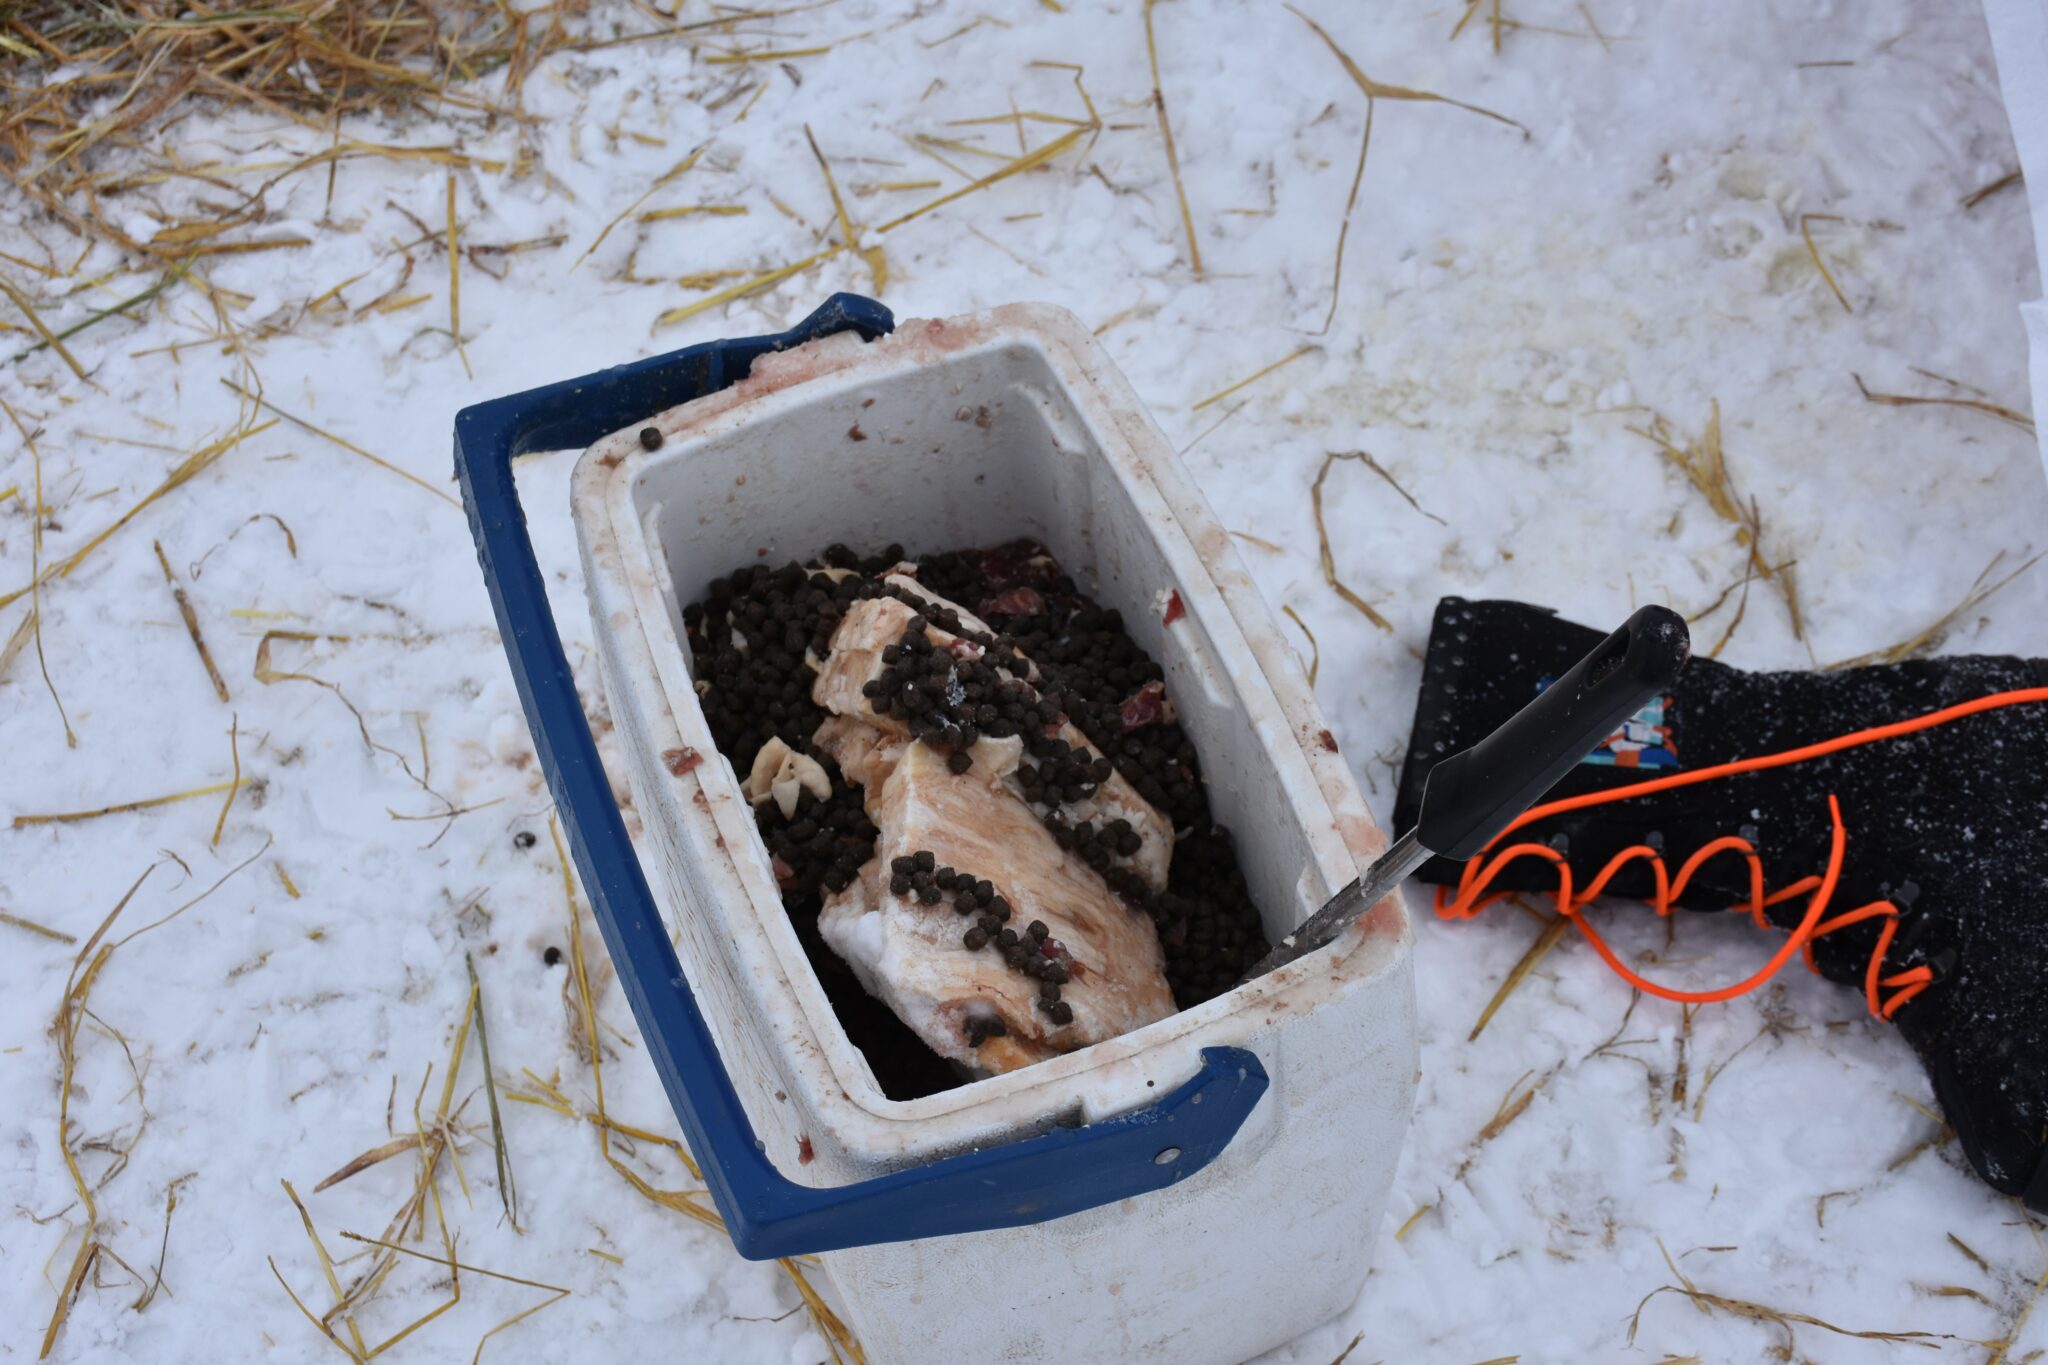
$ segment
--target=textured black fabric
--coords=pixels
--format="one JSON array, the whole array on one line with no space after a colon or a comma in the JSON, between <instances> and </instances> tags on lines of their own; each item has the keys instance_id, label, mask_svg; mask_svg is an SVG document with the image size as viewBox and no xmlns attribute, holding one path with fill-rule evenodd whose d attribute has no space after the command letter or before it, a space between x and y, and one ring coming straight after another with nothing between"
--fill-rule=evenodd
<instances>
[{"instance_id":1,"label":"textured black fabric","mask_svg":"<svg viewBox=\"0 0 2048 1365\"><path fill-rule=\"evenodd\" d=\"M1930 962L1940 979L1894 1017L1901 1033L1919 1056L1972 1165L1993 1188L2048 1206L2048 811L2048 704L2027 702L1777 770L1742 774L1549 818L1516 832L1515 841L1559 838L1579 886L1626 846L1659 840L1673 872L1695 848L1724 835L1743 834L1756 844L1771 890L1825 870L1831 833L1827 797L1839 798L1847 835L1844 865L1830 914L1888 896L1912 899L1884 965L1885 974ZM1750 673L1695 658L1667 700L1664 718L1675 767L1579 765L1550 792L1551 800L1784 750L1920 715L1994 693L2048 686L2048 661L1972 655L1821 673ZM1395 818L1397 830L1412 826L1430 766L1495 729L1605 635L1522 603L1447 598L1437 608ZM1822 974L1860 991L1880 924L1874 919L1829 935L1813 945ZM1689 909L1720 910L1748 900L1748 868L1741 856L1723 855L1701 869L1681 902ZM1493 884L1497 889L1552 890L1557 876L1547 864L1527 858ZM1611 895L1645 899L1653 890L1647 864L1636 864L1610 884ZM1462 865L1438 859L1419 874L1427 881L1456 884ZM1790 929L1806 910L1803 896L1771 908L1772 921Z\"/></svg>"}]
</instances>

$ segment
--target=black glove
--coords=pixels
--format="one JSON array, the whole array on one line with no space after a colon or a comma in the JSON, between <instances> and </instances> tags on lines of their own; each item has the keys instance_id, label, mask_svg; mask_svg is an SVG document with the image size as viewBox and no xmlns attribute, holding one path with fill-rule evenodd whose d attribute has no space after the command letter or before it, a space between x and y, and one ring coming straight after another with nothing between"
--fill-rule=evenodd
<instances>
[{"instance_id":1,"label":"black glove","mask_svg":"<svg viewBox=\"0 0 2048 1365\"><path fill-rule=\"evenodd\" d=\"M1828 798L1837 797L1847 840L1840 876L1822 920L1876 901L1895 907L1812 940L1812 961L1826 977L1864 991L1878 979L1900 983L1869 991L1919 1056L1972 1165L1991 1186L2048 1212L2048 871L2048 691L1970 715L1797 762L1545 816L1510 833L1495 846L1545 842L1560 853L1581 889L1626 848L1653 846L1673 874L1697 848L1734 834L1755 847L1771 891L1826 871L1833 831ZM1821 673L1751 673L1695 658L1672 690L1549 792L1546 803L1779 753L2001 694L2048 688L2048 661L1972 655ZM1444 599L1437 609L1393 825L1411 827L1432 765L1489 734L1603 637L1524 603ZM1675 903L1700 911L1750 907L1751 873L1747 858L1729 853L1705 862ZM1559 869L1539 856L1507 862L1488 881L1491 890L1555 891ZM1615 896L1650 900L1656 889L1650 860L1625 864L1606 887ZM1775 927L1791 931L1807 913L1810 894L1782 900L1764 912ZM1457 887L1468 865L1435 859L1419 872L1424 880Z\"/></svg>"}]
</instances>

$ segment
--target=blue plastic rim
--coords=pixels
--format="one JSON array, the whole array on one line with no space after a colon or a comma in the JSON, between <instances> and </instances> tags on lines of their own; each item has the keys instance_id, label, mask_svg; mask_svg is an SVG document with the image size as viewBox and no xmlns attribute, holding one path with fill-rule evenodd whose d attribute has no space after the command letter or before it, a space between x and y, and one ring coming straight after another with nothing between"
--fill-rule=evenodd
<instances>
[{"instance_id":1,"label":"blue plastic rim","mask_svg":"<svg viewBox=\"0 0 2048 1365\"><path fill-rule=\"evenodd\" d=\"M581 881L658 1074L738 1252L755 1260L1044 1222L1170 1186L1206 1168L1232 1140L1269 1085L1257 1056L1240 1048L1204 1048L1197 1075L1147 1108L1096 1123L1052 1131L845 1186L816 1188L789 1180L776 1169L753 1129L680 965L611 794L552 616L515 485L512 460L521 454L586 447L614 431L740 381L757 357L851 329L867 341L893 330L893 315L877 301L840 292L787 333L714 341L469 407L455 417L455 464L483 574L536 748Z\"/></svg>"}]
</instances>

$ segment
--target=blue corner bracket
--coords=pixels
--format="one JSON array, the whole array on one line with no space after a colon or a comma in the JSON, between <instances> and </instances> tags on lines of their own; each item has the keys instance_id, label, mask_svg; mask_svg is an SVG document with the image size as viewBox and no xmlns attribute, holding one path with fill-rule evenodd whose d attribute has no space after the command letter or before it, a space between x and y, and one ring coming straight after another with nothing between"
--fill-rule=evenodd
<instances>
[{"instance_id":1,"label":"blue corner bracket","mask_svg":"<svg viewBox=\"0 0 2048 1365\"><path fill-rule=\"evenodd\" d=\"M869 341L893 329L892 313L873 300L841 292L786 333L714 341L465 408L455 418L455 463L480 563L525 713L573 858L628 1000L691 1150L740 1254L762 1259L1044 1222L1170 1186L1206 1168L1232 1140L1269 1085L1255 1055L1238 1048L1205 1048L1194 1078L1144 1109L1095 1123L1051 1131L844 1186L817 1188L790 1181L768 1160L681 968L605 777L552 616L514 482L513 459L525 453L587 447L607 434L744 379L756 357L850 329Z\"/></svg>"}]
</instances>

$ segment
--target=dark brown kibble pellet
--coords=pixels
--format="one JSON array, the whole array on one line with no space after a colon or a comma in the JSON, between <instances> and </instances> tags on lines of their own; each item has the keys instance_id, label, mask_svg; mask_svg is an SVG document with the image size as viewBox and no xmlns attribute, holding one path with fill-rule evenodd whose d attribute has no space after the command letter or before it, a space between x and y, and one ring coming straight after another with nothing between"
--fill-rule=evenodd
<instances>
[{"instance_id":1,"label":"dark brown kibble pellet","mask_svg":"<svg viewBox=\"0 0 2048 1365\"><path fill-rule=\"evenodd\" d=\"M918 898L921 903L928 905L936 904L942 899L943 894L938 887L930 885L918 889Z\"/></svg>"},{"instance_id":2,"label":"dark brown kibble pellet","mask_svg":"<svg viewBox=\"0 0 2048 1365\"><path fill-rule=\"evenodd\" d=\"M913 855L917 871L932 872L936 866L935 854L928 850L920 850Z\"/></svg>"},{"instance_id":3,"label":"dark brown kibble pellet","mask_svg":"<svg viewBox=\"0 0 2048 1365\"><path fill-rule=\"evenodd\" d=\"M893 894L900 897L908 895L912 889L910 878L905 874L898 872L893 875L890 882L890 889Z\"/></svg>"},{"instance_id":4,"label":"dark brown kibble pellet","mask_svg":"<svg viewBox=\"0 0 2048 1365\"><path fill-rule=\"evenodd\" d=\"M898 855L891 860L891 872L907 875L917 870L917 865L914 857L907 855Z\"/></svg>"},{"instance_id":5,"label":"dark brown kibble pellet","mask_svg":"<svg viewBox=\"0 0 2048 1365\"><path fill-rule=\"evenodd\" d=\"M521 830L514 835L513 842L516 848L523 850L531 849L537 843L537 836L530 831Z\"/></svg>"},{"instance_id":6,"label":"dark brown kibble pellet","mask_svg":"<svg viewBox=\"0 0 2048 1365\"><path fill-rule=\"evenodd\" d=\"M657 427L649 426L641 429L637 436L643 448L649 451L653 451L659 449L663 443L664 438L662 433Z\"/></svg>"},{"instance_id":7,"label":"dark brown kibble pellet","mask_svg":"<svg viewBox=\"0 0 2048 1365\"><path fill-rule=\"evenodd\" d=\"M1041 920L1033 919L1027 926L1026 931L1033 941L1042 941L1049 936L1049 927Z\"/></svg>"},{"instance_id":8,"label":"dark brown kibble pellet","mask_svg":"<svg viewBox=\"0 0 2048 1365\"><path fill-rule=\"evenodd\" d=\"M947 761L949 770L956 775L965 774L972 766L972 757L962 749L951 754Z\"/></svg>"},{"instance_id":9,"label":"dark brown kibble pellet","mask_svg":"<svg viewBox=\"0 0 2048 1365\"><path fill-rule=\"evenodd\" d=\"M970 950L979 950L987 946L989 937L986 931L978 925L967 930L963 937L963 945Z\"/></svg>"},{"instance_id":10,"label":"dark brown kibble pellet","mask_svg":"<svg viewBox=\"0 0 2048 1365\"><path fill-rule=\"evenodd\" d=\"M552 967L560 964L563 958L562 950L555 946L548 946L543 953L543 961L546 966Z\"/></svg>"},{"instance_id":11,"label":"dark brown kibble pellet","mask_svg":"<svg viewBox=\"0 0 2048 1365\"><path fill-rule=\"evenodd\" d=\"M1048 1007L1047 1012L1052 1021L1056 1025L1063 1026L1073 1022L1073 1011L1071 1005L1062 1000L1054 1002Z\"/></svg>"}]
</instances>

